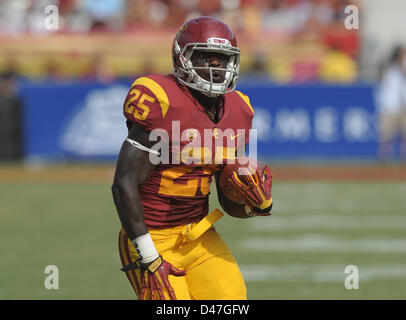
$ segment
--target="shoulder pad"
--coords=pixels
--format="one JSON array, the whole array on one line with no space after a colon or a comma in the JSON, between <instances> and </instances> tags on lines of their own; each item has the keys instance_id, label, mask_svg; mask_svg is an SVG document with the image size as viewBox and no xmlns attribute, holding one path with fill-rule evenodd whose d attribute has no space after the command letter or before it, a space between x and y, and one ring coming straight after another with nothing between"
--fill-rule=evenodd
<instances>
[{"instance_id":1,"label":"shoulder pad","mask_svg":"<svg viewBox=\"0 0 406 320\"><path fill-rule=\"evenodd\" d=\"M166 115L169 108L169 99L163 87L155 80L148 76L144 76L135 80L131 87L129 92L125 100L123 114L130 121L138 124L145 129L149 131L160 127L162 121Z\"/></svg>"},{"instance_id":2,"label":"shoulder pad","mask_svg":"<svg viewBox=\"0 0 406 320\"><path fill-rule=\"evenodd\" d=\"M144 76L135 80L132 86L133 87L137 85L146 87L147 88L154 94L158 101L160 105L162 113L162 118L164 118L168 110L169 106L169 100L167 95L165 91L161 85L156 81L151 78L151 77Z\"/></svg>"},{"instance_id":3,"label":"shoulder pad","mask_svg":"<svg viewBox=\"0 0 406 320\"><path fill-rule=\"evenodd\" d=\"M241 91L234 90L245 103L248 107L252 114L253 117L254 113L254 110L250 103L250 100L248 96L240 92Z\"/></svg>"}]
</instances>

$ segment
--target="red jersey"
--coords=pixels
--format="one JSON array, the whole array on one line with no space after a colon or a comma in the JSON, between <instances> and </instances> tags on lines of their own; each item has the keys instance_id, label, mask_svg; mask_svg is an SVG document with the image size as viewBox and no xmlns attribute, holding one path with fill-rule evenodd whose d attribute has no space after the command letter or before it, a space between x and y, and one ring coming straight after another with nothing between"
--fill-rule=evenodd
<instances>
[{"instance_id":1,"label":"red jersey","mask_svg":"<svg viewBox=\"0 0 406 320\"><path fill-rule=\"evenodd\" d=\"M161 155L161 162L157 164L153 172L144 185L139 189L144 211L145 222L148 228L167 228L199 221L208 214L208 201L213 174L222 167L227 158L234 158L236 149L248 143L252 120L254 113L248 97L237 91L225 94L221 97L222 101L222 113L217 124L211 120L205 110L193 96L187 87L180 85L174 76L150 75L139 78L133 83L124 103L124 115L129 123L135 123L148 131L162 130L164 134L160 135Z\"/></svg>"}]
</instances>

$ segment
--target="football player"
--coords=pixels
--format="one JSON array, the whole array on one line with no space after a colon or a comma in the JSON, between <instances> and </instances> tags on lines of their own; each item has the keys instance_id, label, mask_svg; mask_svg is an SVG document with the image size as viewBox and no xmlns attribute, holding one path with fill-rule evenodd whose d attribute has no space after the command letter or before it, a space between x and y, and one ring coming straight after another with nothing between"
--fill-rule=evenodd
<instances>
[{"instance_id":1,"label":"football player","mask_svg":"<svg viewBox=\"0 0 406 320\"><path fill-rule=\"evenodd\" d=\"M221 21L210 17L197 17L186 22L179 30L174 39L172 52L174 75L151 75L138 78L132 85L124 103L124 115L127 119L128 135L120 150L112 189L114 200L122 226L119 235L119 250L123 269L139 299L247 299L246 287L238 266L229 249L212 225L224 214L218 209L208 213L210 184L214 176L218 176L228 156L218 139L226 141L235 140L244 145L248 142L254 111L247 96L238 91L234 90L239 73L240 55L235 36L231 29ZM260 215L269 215L272 205L271 191L272 179L270 170L257 171L255 180L251 177L243 183L239 180L234 182L246 204L238 204L227 199L217 185L218 198L223 209L232 216L244 218ZM170 155L167 162L153 163L151 156L163 155L153 147L158 143L151 133L156 129L167 132L158 142L168 144ZM210 141L204 145L194 146L207 132L211 132ZM258 189L266 196L257 198ZM232 148L234 159L236 148Z\"/></svg>"}]
</instances>

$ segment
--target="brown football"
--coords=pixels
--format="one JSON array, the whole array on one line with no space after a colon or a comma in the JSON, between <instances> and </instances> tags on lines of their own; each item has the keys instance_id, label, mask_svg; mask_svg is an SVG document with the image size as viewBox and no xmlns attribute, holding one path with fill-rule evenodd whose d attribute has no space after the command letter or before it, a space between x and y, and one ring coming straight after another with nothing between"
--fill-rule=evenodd
<instances>
[{"instance_id":1,"label":"brown football","mask_svg":"<svg viewBox=\"0 0 406 320\"><path fill-rule=\"evenodd\" d=\"M235 158L235 163L229 163L225 165L220 174L219 181L219 185L222 192L228 199L237 203L241 204L245 203L234 186L229 180L232 176L233 172L237 172L238 177L243 183L248 184L248 181L245 175L238 174L238 169L242 168L246 168L250 165L251 168L255 169L255 166L257 166L261 169L263 169L263 165L259 162L251 158L245 157Z\"/></svg>"}]
</instances>

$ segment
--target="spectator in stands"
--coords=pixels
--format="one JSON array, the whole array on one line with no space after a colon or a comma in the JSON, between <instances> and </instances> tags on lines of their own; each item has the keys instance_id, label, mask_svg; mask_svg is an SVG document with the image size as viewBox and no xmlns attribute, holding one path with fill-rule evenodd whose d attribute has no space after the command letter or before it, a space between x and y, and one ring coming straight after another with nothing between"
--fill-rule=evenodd
<instances>
[{"instance_id":1,"label":"spectator in stands","mask_svg":"<svg viewBox=\"0 0 406 320\"><path fill-rule=\"evenodd\" d=\"M102 83L111 83L116 80L117 76L109 63L104 55L99 53L97 53L92 56L92 58L88 68L82 77L82 80L89 81L96 81Z\"/></svg>"},{"instance_id":2,"label":"spectator in stands","mask_svg":"<svg viewBox=\"0 0 406 320\"><path fill-rule=\"evenodd\" d=\"M403 160L406 160L406 49L402 46L397 46L393 51L389 60L389 63L385 66L377 93L377 104L379 124L379 155L382 162L387 162L394 154L395 139L400 133L401 137L400 154Z\"/></svg>"},{"instance_id":3,"label":"spectator in stands","mask_svg":"<svg viewBox=\"0 0 406 320\"><path fill-rule=\"evenodd\" d=\"M265 52L258 51L253 54L252 60L248 67L245 71L241 73L241 78L248 80L259 81L267 81L271 80L267 65L267 57Z\"/></svg>"},{"instance_id":4,"label":"spectator in stands","mask_svg":"<svg viewBox=\"0 0 406 320\"><path fill-rule=\"evenodd\" d=\"M358 33L353 30L345 30L343 21L345 5L350 4L355 0L102 0L0 0L0 36L5 38L0 47L0 55L17 47L19 59L28 67L22 71L30 77L38 75L38 68L44 74L56 79L72 77L72 70L63 67L57 68L47 60L49 56L57 57L58 65L64 66L72 62L71 51L64 49L71 46L78 56L91 58L92 52L100 51L106 60L113 61L112 56L120 49L120 55L127 57L134 54L140 46L132 41L123 49L113 46L107 49L105 43L109 42L109 33L116 32L117 37L122 39L132 34L143 35L150 40L156 35L178 26L190 18L200 15L208 15L222 19L238 32L243 47L264 47L267 55L267 68L273 79L283 83L300 83L311 82L318 79L335 82L352 82L357 76L357 66L355 61L359 50ZM110 81L110 71L96 58L90 68L74 74L80 78L94 78L95 73L103 81ZM57 6L59 15L59 29L51 32L44 27L45 8L50 5ZM335 43L341 49L330 51L326 54L319 74L320 57L323 52L323 41L328 45ZM141 55L148 55L152 62L163 70L165 63L157 52L150 55L140 48ZM69 41L81 44L80 37L94 31L102 31L101 37L89 37L82 46L69 45ZM118 77L129 75L125 68L114 69ZM78 37L57 38L64 33L75 33ZM133 69L131 59L126 58L120 65L128 63L128 68ZM8 36L23 35L16 41L8 41ZM40 41L51 33L56 36L48 41ZM295 55L303 49L307 52L297 59ZM135 73L145 72L140 68L136 67ZM258 66L253 66L253 72L258 73ZM272 46L272 58L268 56ZM102 36L107 37L103 44ZM31 45L18 45L19 42ZM27 43L23 37L27 37Z\"/></svg>"},{"instance_id":5,"label":"spectator in stands","mask_svg":"<svg viewBox=\"0 0 406 320\"><path fill-rule=\"evenodd\" d=\"M342 50L333 43L329 48L326 53L322 59L319 69L319 79L324 82L335 83L350 83L356 81L358 77L358 66L356 62L351 56Z\"/></svg>"},{"instance_id":6,"label":"spectator in stands","mask_svg":"<svg viewBox=\"0 0 406 320\"><path fill-rule=\"evenodd\" d=\"M126 7L126 0L105 0L101 1L97 0L84 0L84 7L85 11L89 14L93 21L93 24L91 28L92 31L106 30L113 29L119 29L122 25L123 20L124 16L124 12Z\"/></svg>"}]
</instances>

